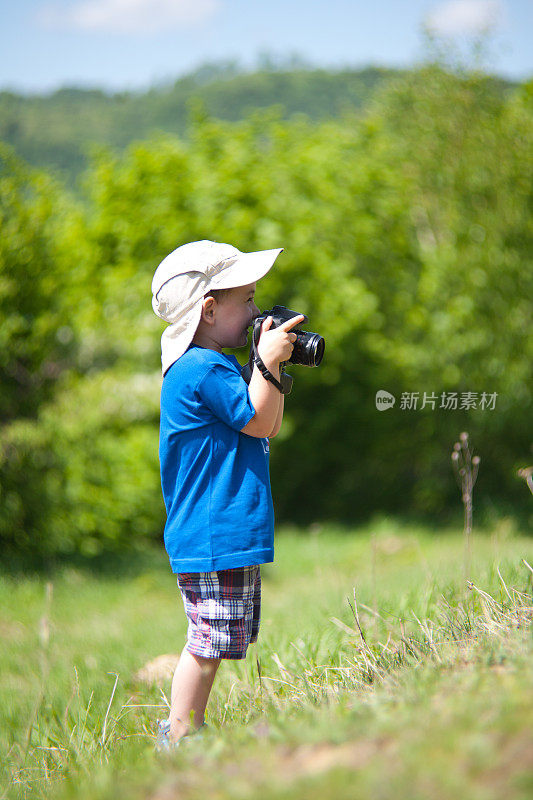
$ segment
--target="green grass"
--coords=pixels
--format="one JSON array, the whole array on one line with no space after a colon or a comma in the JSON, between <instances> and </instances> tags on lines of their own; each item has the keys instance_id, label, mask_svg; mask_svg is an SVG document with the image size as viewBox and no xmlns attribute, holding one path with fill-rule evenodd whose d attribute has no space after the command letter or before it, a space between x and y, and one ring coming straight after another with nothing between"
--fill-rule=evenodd
<instances>
[{"instance_id":1,"label":"green grass","mask_svg":"<svg viewBox=\"0 0 533 800\"><path fill-rule=\"evenodd\" d=\"M383 519L366 528L351 531L316 527L308 531L285 530L277 536L275 564L263 566L262 622L259 642L250 648L246 660L222 663L208 707L210 730L203 741L194 738L169 757L153 752L155 719L166 714L164 694L169 695L169 680L160 687L140 682L134 675L144 664L162 653L178 653L184 644L186 625L180 598L163 552L155 552L99 574L85 568L63 567L52 577L4 575L0 582L0 738L4 760L0 797L109 798L277 798L438 798L527 798L533 795L533 692L531 571L523 559L533 566L533 542L505 521L491 531L474 532L470 589L463 578L463 536L457 531L434 532Z\"/></svg>"}]
</instances>

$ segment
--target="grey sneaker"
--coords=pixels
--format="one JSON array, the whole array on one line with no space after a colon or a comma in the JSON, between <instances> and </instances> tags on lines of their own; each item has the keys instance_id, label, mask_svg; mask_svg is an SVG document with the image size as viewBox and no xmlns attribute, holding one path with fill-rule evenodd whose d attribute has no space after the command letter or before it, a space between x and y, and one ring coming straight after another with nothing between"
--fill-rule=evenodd
<instances>
[{"instance_id":1,"label":"grey sneaker","mask_svg":"<svg viewBox=\"0 0 533 800\"><path fill-rule=\"evenodd\" d=\"M170 730L170 719L163 720L157 720L158 731L157 729L155 746L157 751L164 752L168 752L178 747L180 742L171 742L169 738Z\"/></svg>"},{"instance_id":2,"label":"grey sneaker","mask_svg":"<svg viewBox=\"0 0 533 800\"><path fill-rule=\"evenodd\" d=\"M171 742L169 737L170 733L170 719L163 720L157 720L158 729L156 737L156 749L161 752L169 752L176 749L183 743L187 743L194 737L202 738L209 726L204 722L197 730L177 741Z\"/></svg>"}]
</instances>

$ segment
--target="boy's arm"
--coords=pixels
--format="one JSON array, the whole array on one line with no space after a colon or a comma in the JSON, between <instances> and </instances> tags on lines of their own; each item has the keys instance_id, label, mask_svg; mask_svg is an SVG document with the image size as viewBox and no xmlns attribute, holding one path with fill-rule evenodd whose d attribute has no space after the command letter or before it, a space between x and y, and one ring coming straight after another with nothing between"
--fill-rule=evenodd
<instances>
[{"instance_id":1,"label":"boy's arm","mask_svg":"<svg viewBox=\"0 0 533 800\"><path fill-rule=\"evenodd\" d=\"M256 366L254 366L249 386L249 393L255 412L254 416L240 432L259 438L269 437L276 423L280 401L280 392L272 383L266 380ZM269 370L279 381L279 369L267 364Z\"/></svg>"},{"instance_id":2,"label":"boy's arm","mask_svg":"<svg viewBox=\"0 0 533 800\"><path fill-rule=\"evenodd\" d=\"M278 432L283 412L283 397L275 386L264 378L261 372L254 366L249 386L249 395L255 410L255 415L240 432L259 438L269 437ZM279 380L280 376L280 362L289 360L297 334L290 333L290 329L303 321L304 316L300 315L291 319L271 331L272 317L268 317L263 323L258 348L259 355L273 376Z\"/></svg>"},{"instance_id":3,"label":"boy's arm","mask_svg":"<svg viewBox=\"0 0 533 800\"><path fill-rule=\"evenodd\" d=\"M283 418L284 406L284 395L280 394L280 398L278 412L275 424L273 429L268 438L272 438L277 435L281 427Z\"/></svg>"}]
</instances>

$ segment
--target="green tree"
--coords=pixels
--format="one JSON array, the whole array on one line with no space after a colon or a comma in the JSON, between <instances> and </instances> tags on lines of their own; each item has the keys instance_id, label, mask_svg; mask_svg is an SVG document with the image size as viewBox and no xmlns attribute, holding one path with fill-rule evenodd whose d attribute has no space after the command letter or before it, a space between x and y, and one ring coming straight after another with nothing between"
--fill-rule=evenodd
<instances>
[{"instance_id":1,"label":"green tree","mask_svg":"<svg viewBox=\"0 0 533 800\"><path fill-rule=\"evenodd\" d=\"M57 234L62 224L63 207L59 190L47 177L29 169L18 161L9 149L0 145L0 311L2 318L0 329L0 451L0 538L21 550L34 537L37 520L46 518L49 504L45 488L46 471L53 457L47 432L36 423L40 408L51 399L58 381L74 362L75 341L65 313L65 285L69 276L58 257Z\"/></svg>"},{"instance_id":2,"label":"green tree","mask_svg":"<svg viewBox=\"0 0 533 800\"><path fill-rule=\"evenodd\" d=\"M48 398L58 376L70 365L74 346L72 333L63 312L63 298L66 274L57 258L56 232L61 220L60 192L48 178L25 167L6 146L0 144L0 224L2 232L0 239L0 312L2 319L0 330L0 380L2 387L0 398L0 417L4 422L15 417L32 417L43 402Z\"/></svg>"}]
</instances>

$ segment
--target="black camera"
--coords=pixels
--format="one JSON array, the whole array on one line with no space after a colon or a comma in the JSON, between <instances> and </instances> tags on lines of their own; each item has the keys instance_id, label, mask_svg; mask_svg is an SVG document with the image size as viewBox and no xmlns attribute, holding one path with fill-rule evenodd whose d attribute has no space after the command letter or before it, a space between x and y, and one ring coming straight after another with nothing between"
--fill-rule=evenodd
<instances>
[{"instance_id":1,"label":"black camera","mask_svg":"<svg viewBox=\"0 0 533 800\"><path fill-rule=\"evenodd\" d=\"M289 331L297 336L292 354L289 360L290 363L313 367L318 366L321 362L324 354L325 346L325 342L323 337L316 333L307 332L294 328ZM253 334L259 339L262 324L265 319L270 316L273 318L271 329L278 327L282 324L295 317L300 315L300 312L296 312L282 306L276 305L269 311L264 312L254 320ZM303 325L308 322L308 318L304 315Z\"/></svg>"},{"instance_id":2,"label":"black camera","mask_svg":"<svg viewBox=\"0 0 533 800\"><path fill-rule=\"evenodd\" d=\"M272 377L259 357L257 347L261 333L261 325L267 317L271 316L273 320L271 330L296 317L300 314L283 306L276 305L270 310L265 311L254 319L250 350L249 363L242 368L242 375L245 381L249 384L254 364L256 364L265 377L277 385L283 393L289 393L292 383L292 378L285 373L281 372L281 383ZM296 334L293 351L289 360L290 363L313 367L319 366L323 358L325 347L325 339L316 333L303 331L294 327L290 332ZM304 315L303 324L307 324L308 318Z\"/></svg>"}]
</instances>

